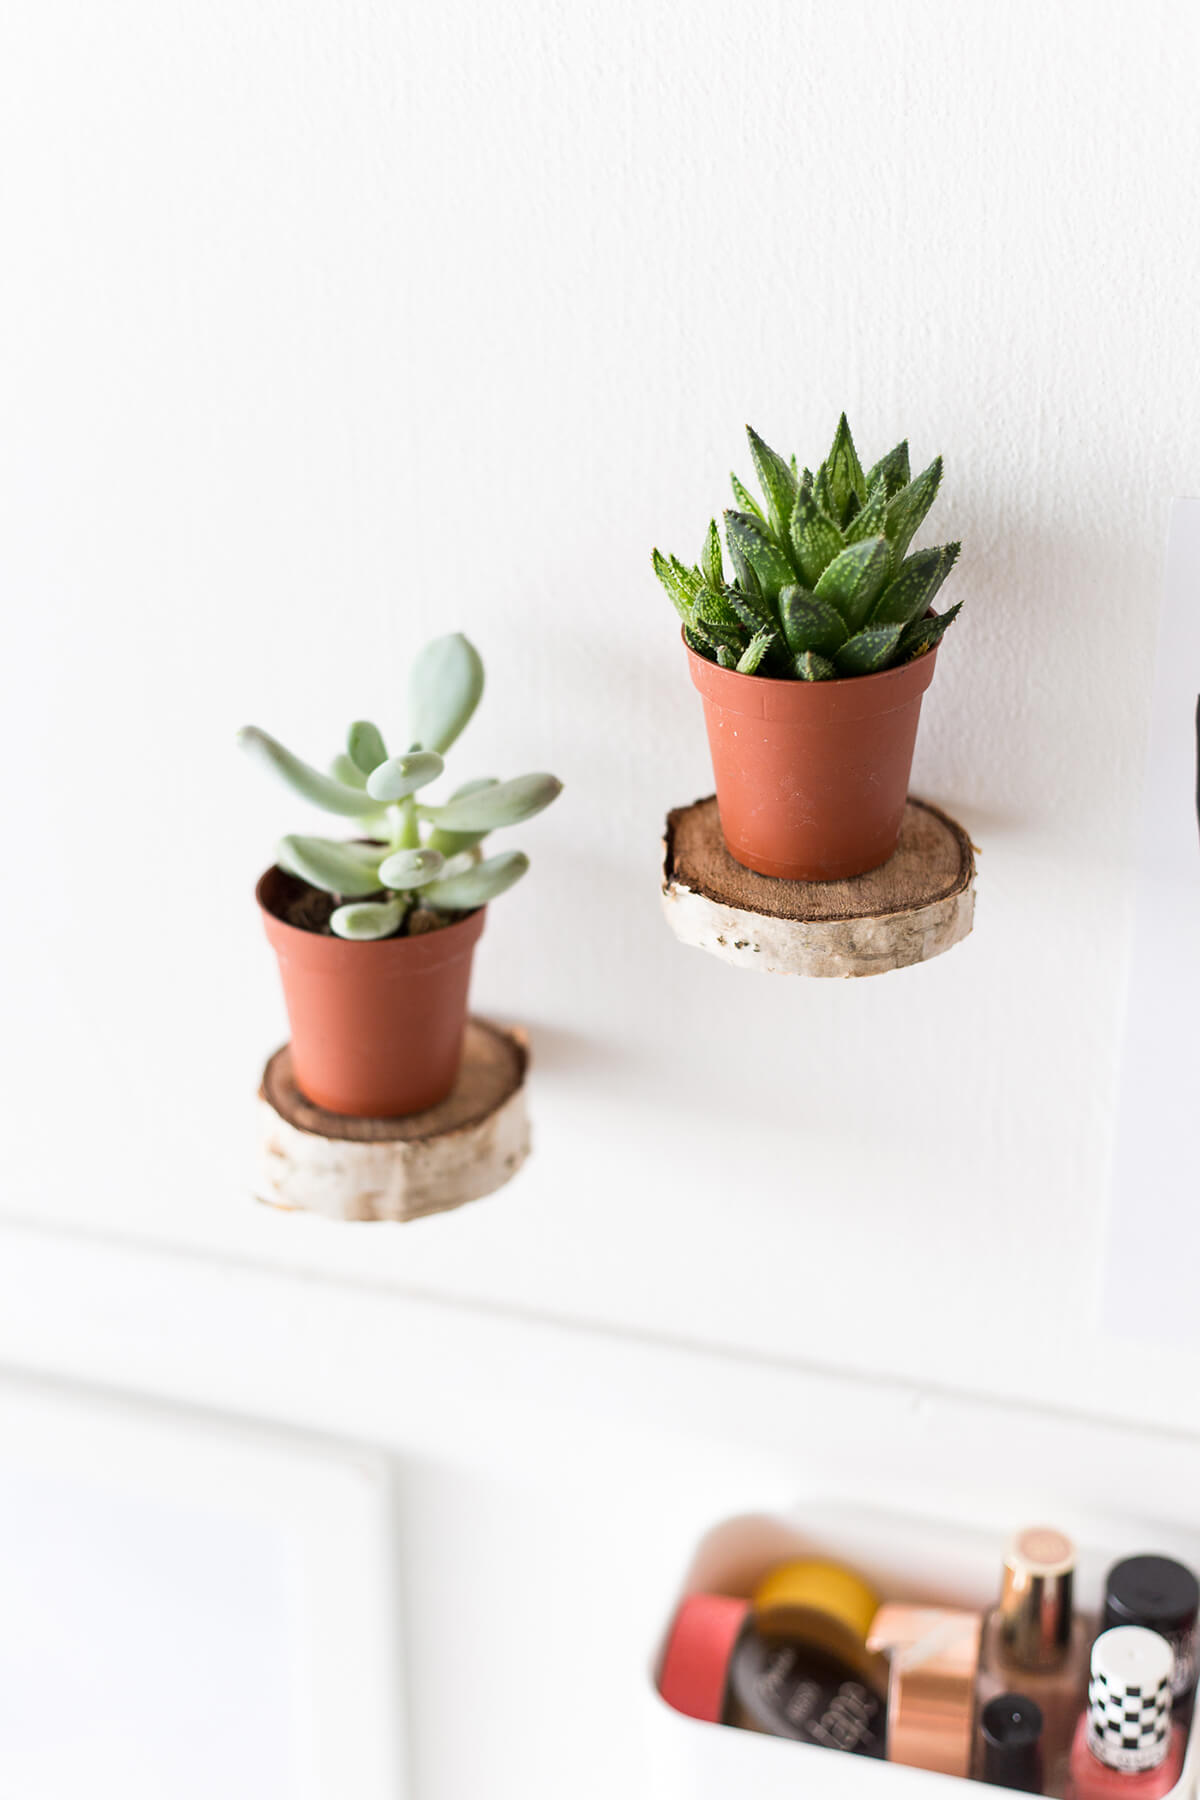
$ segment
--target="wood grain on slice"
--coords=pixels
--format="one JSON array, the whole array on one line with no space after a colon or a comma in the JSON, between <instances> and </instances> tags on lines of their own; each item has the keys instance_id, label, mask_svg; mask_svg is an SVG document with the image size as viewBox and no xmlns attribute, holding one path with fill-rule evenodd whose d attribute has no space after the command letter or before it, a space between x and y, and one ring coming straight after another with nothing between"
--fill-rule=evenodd
<instances>
[{"instance_id":1,"label":"wood grain on slice","mask_svg":"<svg viewBox=\"0 0 1200 1800\"><path fill-rule=\"evenodd\" d=\"M740 967L817 977L855 977L890 971L938 956L968 935L973 923L975 865L972 844L960 826L934 805L909 798L897 850L886 864L861 876L832 882L793 882L754 873L733 860L722 838L715 796L669 813L664 843L663 902L667 919L680 940Z\"/></svg>"},{"instance_id":2,"label":"wood grain on slice","mask_svg":"<svg viewBox=\"0 0 1200 1800\"><path fill-rule=\"evenodd\" d=\"M439 1106L422 1113L394 1119L359 1119L327 1112L308 1100L295 1084L287 1045L268 1061L259 1095L259 1157L255 1194L261 1201L288 1210L303 1210L346 1221L405 1221L454 1208L494 1192L512 1178L529 1154L530 1134L524 1094L529 1051L523 1034L472 1018L467 1025L462 1066L454 1091Z\"/></svg>"}]
</instances>

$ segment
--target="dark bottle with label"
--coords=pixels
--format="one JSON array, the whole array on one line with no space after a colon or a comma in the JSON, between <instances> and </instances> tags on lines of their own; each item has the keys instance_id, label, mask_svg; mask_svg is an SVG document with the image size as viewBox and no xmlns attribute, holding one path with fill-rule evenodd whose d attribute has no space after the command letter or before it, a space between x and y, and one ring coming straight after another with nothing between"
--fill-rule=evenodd
<instances>
[{"instance_id":1,"label":"dark bottle with label","mask_svg":"<svg viewBox=\"0 0 1200 1800\"><path fill-rule=\"evenodd\" d=\"M994 1697L983 1707L980 1717L980 1734L982 1749L979 1766L979 1778L986 1783L1014 1790L1041 1794L1043 1779L1042 1739L1044 1715L1034 1701L1019 1693L1006 1693Z\"/></svg>"},{"instance_id":2,"label":"dark bottle with label","mask_svg":"<svg viewBox=\"0 0 1200 1800\"><path fill-rule=\"evenodd\" d=\"M882 1757L885 1751L886 1708L883 1699L838 1658L802 1644L769 1642L751 1627L738 1640L730 1670L730 1686L733 1708L729 1721L763 1732L853 1754Z\"/></svg>"},{"instance_id":3,"label":"dark bottle with label","mask_svg":"<svg viewBox=\"0 0 1200 1800\"><path fill-rule=\"evenodd\" d=\"M1197 1621L1200 1610L1200 1585L1192 1571L1181 1563L1161 1555L1145 1554L1128 1558L1114 1565L1107 1576L1102 1629L1131 1625L1142 1626L1166 1639L1174 1655L1172 1680L1173 1712L1176 1721L1186 1723L1192 1715L1197 1681Z\"/></svg>"}]
</instances>

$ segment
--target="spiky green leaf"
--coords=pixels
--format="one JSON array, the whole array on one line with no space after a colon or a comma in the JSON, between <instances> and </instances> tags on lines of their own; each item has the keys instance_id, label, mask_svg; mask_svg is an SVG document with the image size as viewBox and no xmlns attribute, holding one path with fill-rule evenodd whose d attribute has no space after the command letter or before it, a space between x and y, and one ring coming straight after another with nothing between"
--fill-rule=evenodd
<instances>
[{"instance_id":1,"label":"spiky green leaf","mask_svg":"<svg viewBox=\"0 0 1200 1800\"><path fill-rule=\"evenodd\" d=\"M757 632L750 641L736 665L737 672L746 675L754 675L758 670L765 657L773 650L777 641L775 633L767 628Z\"/></svg>"},{"instance_id":2,"label":"spiky green leaf","mask_svg":"<svg viewBox=\"0 0 1200 1800\"><path fill-rule=\"evenodd\" d=\"M827 599L819 597L797 585L792 585L780 595L780 614L788 647L795 656L809 650L827 654L837 649L846 640L847 628L837 608Z\"/></svg>"},{"instance_id":3,"label":"spiky green leaf","mask_svg":"<svg viewBox=\"0 0 1200 1800\"><path fill-rule=\"evenodd\" d=\"M732 492L740 510L747 513L765 523L763 512L758 502L750 492L740 481L736 474L732 473L730 477Z\"/></svg>"},{"instance_id":4,"label":"spiky green leaf","mask_svg":"<svg viewBox=\"0 0 1200 1800\"><path fill-rule=\"evenodd\" d=\"M794 659L794 671L796 678L807 681L821 681L835 678L837 673L834 663L822 654L812 651L804 651Z\"/></svg>"},{"instance_id":5,"label":"spiky green leaf","mask_svg":"<svg viewBox=\"0 0 1200 1800\"><path fill-rule=\"evenodd\" d=\"M718 644L716 660L719 666L728 670L736 670L739 658L731 648L723 643Z\"/></svg>"},{"instance_id":6,"label":"spiky green leaf","mask_svg":"<svg viewBox=\"0 0 1200 1800\"><path fill-rule=\"evenodd\" d=\"M850 545L830 562L815 585L814 591L818 598L829 600L839 611L850 634L856 633L864 624L886 580L889 569L889 546L886 538L879 536Z\"/></svg>"},{"instance_id":7,"label":"spiky green leaf","mask_svg":"<svg viewBox=\"0 0 1200 1800\"><path fill-rule=\"evenodd\" d=\"M276 852L278 867L325 892L354 899L377 892L383 884L379 878L379 863L384 852L381 846L372 861L365 860L359 847L358 852L338 842L318 837L291 835L281 839Z\"/></svg>"},{"instance_id":8,"label":"spiky green leaf","mask_svg":"<svg viewBox=\"0 0 1200 1800\"><path fill-rule=\"evenodd\" d=\"M363 792L323 774L304 762L266 732L248 725L238 733L238 743L287 783L297 794L326 811L345 817L360 819L378 810L367 801Z\"/></svg>"},{"instance_id":9,"label":"spiky green leaf","mask_svg":"<svg viewBox=\"0 0 1200 1800\"><path fill-rule=\"evenodd\" d=\"M422 903L441 909L457 911L474 909L486 904L510 887L523 876L529 866L529 857L520 851L509 851L479 862L468 872L429 884L422 892Z\"/></svg>"},{"instance_id":10,"label":"spiky green leaf","mask_svg":"<svg viewBox=\"0 0 1200 1800\"><path fill-rule=\"evenodd\" d=\"M810 587L814 586L827 566L845 546L845 540L840 529L819 506L813 496L802 489L798 494L789 527L789 534L794 556L804 581Z\"/></svg>"},{"instance_id":11,"label":"spiky green leaf","mask_svg":"<svg viewBox=\"0 0 1200 1800\"><path fill-rule=\"evenodd\" d=\"M429 751L444 753L462 732L477 707L484 688L484 666L477 650L462 633L452 633L425 644L413 664L409 681L409 716L414 743Z\"/></svg>"},{"instance_id":12,"label":"spiky green leaf","mask_svg":"<svg viewBox=\"0 0 1200 1800\"><path fill-rule=\"evenodd\" d=\"M438 807L422 809L423 815L440 829L458 832L489 831L529 819L551 804L561 791L562 783L550 773L530 773L459 797Z\"/></svg>"},{"instance_id":13,"label":"spiky green leaf","mask_svg":"<svg viewBox=\"0 0 1200 1800\"><path fill-rule=\"evenodd\" d=\"M882 534L884 530L888 500L885 480L879 477L869 491L865 503L854 516L845 533L847 544Z\"/></svg>"},{"instance_id":14,"label":"spiky green leaf","mask_svg":"<svg viewBox=\"0 0 1200 1800\"><path fill-rule=\"evenodd\" d=\"M655 573L667 592L677 612L686 626L691 623L695 602L690 590L681 584L669 559L656 548L652 553L652 563Z\"/></svg>"},{"instance_id":15,"label":"spiky green leaf","mask_svg":"<svg viewBox=\"0 0 1200 1800\"><path fill-rule=\"evenodd\" d=\"M899 623L904 625L923 616L955 562L961 546L956 542L916 552L904 561L896 578L886 585L879 596L871 615L871 624Z\"/></svg>"},{"instance_id":16,"label":"spiky green leaf","mask_svg":"<svg viewBox=\"0 0 1200 1800\"><path fill-rule=\"evenodd\" d=\"M776 541L780 546L786 545L789 524L796 497L797 485L796 479L785 460L760 437L751 426L747 425L746 430L757 475L767 503L767 517Z\"/></svg>"},{"instance_id":17,"label":"spiky green leaf","mask_svg":"<svg viewBox=\"0 0 1200 1800\"><path fill-rule=\"evenodd\" d=\"M848 639L835 654L834 660L838 673L843 676L861 676L882 670L893 660L903 629L899 624L866 627Z\"/></svg>"},{"instance_id":18,"label":"spiky green leaf","mask_svg":"<svg viewBox=\"0 0 1200 1800\"><path fill-rule=\"evenodd\" d=\"M911 660L931 649L938 643L961 610L962 603L958 602L942 614L914 621L904 629L897 648L897 661Z\"/></svg>"},{"instance_id":19,"label":"spiky green leaf","mask_svg":"<svg viewBox=\"0 0 1200 1800\"><path fill-rule=\"evenodd\" d=\"M752 636L761 630L776 631L780 625L775 609L760 594L733 587L725 590L727 600L746 631Z\"/></svg>"},{"instance_id":20,"label":"spiky green leaf","mask_svg":"<svg viewBox=\"0 0 1200 1800\"><path fill-rule=\"evenodd\" d=\"M856 496L860 505L867 492L867 486L844 411L839 420L832 445L824 465L833 502L833 515L839 524L845 525L851 516L851 495Z\"/></svg>"},{"instance_id":21,"label":"spiky green leaf","mask_svg":"<svg viewBox=\"0 0 1200 1800\"><path fill-rule=\"evenodd\" d=\"M763 523L749 515L730 510L724 514L727 541L736 566L747 565L755 572L762 594L769 600L773 600L784 586L795 580L795 572L789 560L770 538Z\"/></svg>"},{"instance_id":22,"label":"spiky green leaf","mask_svg":"<svg viewBox=\"0 0 1200 1800\"><path fill-rule=\"evenodd\" d=\"M388 757L382 734L371 721L360 720L350 724L347 735L347 752L352 762L365 778Z\"/></svg>"},{"instance_id":23,"label":"spiky green leaf","mask_svg":"<svg viewBox=\"0 0 1200 1800\"><path fill-rule=\"evenodd\" d=\"M386 857L379 867L379 883L391 890L405 891L423 886L443 874L446 860L442 853L426 847L419 849L400 850Z\"/></svg>"},{"instance_id":24,"label":"spiky green leaf","mask_svg":"<svg viewBox=\"0 0 1200 1800\"><path fill-rule=\"evenodd\" d=\"M718 590L725 586L721 541L718 527L714 518L710 523L706 536L700 564L707 585Z\"/></svg>"},{"instance_id":25,"label":"spiky green leaf","mask_svg":"<svg viewBox=\"0 0 1200 1800\"><path fill-rule=\"evenodd\" d=\"M910 482L909 448L907 440L903 440L867 471L866 478L868 491L880 477L884 478L889 499Z\"/></svg>"},{"instance_id":26,"label":"spiky green leaf","mask_svg":"<svg viewBox=\"0 0 1200 1800\"><path fill-rule=\"evenodd\" d=\"M395 935L407 911L407 903L400 901L390 900L347 905L339 908L331 915L330 929L341 938L351 941L374 941Z\"/></svg>"},{"instance_id":27,"label":"spiky green leaf","mask_svg":"<svg viewBox=\"0 0 1200 1800\"><path fill-rule=\"evenodd\" d=\"M445 768L442 756L432 751L418 751L386 760L370 774L367 781L367 792L375 800L382 803L392 803L410 796L436 779Z\"/></svg>"},{"instance_id":28,"label":"spiky green leaf","mask_svg":"<svg viewBox=\"0 0 1200 1800\"><path fill-rule=\"evenodd\" d=\"M894 496L888 506L885 529L891 548L893 570L898 572L912 539L928 512L938 491L943 471L943 459L938 455L930 465Z\"/></svg>"}]
</instances>

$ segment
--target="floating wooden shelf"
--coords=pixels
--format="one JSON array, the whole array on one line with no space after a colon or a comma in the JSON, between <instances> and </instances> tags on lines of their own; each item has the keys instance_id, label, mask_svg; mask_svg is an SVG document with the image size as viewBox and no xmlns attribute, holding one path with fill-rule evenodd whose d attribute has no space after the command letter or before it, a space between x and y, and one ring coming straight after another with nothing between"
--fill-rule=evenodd
<instances>
[{"instance_id":1,"label":"floating wooden shelf","mask_svg":"<svg viewBox=\"0 0 1200 1800\"><path fill-rule=\"evenodd\" d=\"M523 1164L531 1146L524 1091L529 1054L524 1034L475 1019L468 1021L460 1078L448 1099L426 1112L395 1119L358 1119L327 1112L308 1101L294 1083L289 1046L277 1050L267 1064L259 1094L259 1159L255 1193L261 1201L285 1210L305 1210L343 1221L406 1221L453 1208L488 1195L507 1183Z\"/></svg>"},{"instance_id":2,"label":"floating wooden shelf","mask_svg":"<svg viewBox=\"0 0 1200 1800\"><path fill-rule=\"evenodd\" d=\"M911 798L907 802L898 848L888 863L862 876L831 882L794 882L756 874L733 860L722 839L715 796L669 813L664 841L663 911L680 941L705 950L738 967L814 977L860 977L885 972L925 961L953 947L970 933L973 921L975 864L972 843L959 825L936 807Z\"/></svg>"}]
</instances>

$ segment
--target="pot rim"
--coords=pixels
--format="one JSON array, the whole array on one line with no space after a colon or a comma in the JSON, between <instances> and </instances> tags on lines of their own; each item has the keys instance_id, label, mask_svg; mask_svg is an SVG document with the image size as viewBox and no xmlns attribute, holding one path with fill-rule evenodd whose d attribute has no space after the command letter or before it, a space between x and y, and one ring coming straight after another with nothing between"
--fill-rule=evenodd
<instances>
[{"instance_id":1,"label":"pot rim","mask_svg":"<svg viewBox=\"0 0 1200 1800\"><path fill-rule=\"evenodd\" d=\"M386 951L393 956L406 954L411 947L423 946L427 956L433 939L448 946L460 936L478 936L487 909L486 905L472 909L449 924L415 937L392 937L369 940L353 940L306 930L283 918L266 903L263 890L274 875L288 876L289 872L272 863L258 878L254 891L255 900L271 932L278 932L305 943L326 944L350 951Z\"/></svg>"},{"instance_id":2,"label":"pot rim","mask_svg":"<svg viewBox=\"0 0 1200 1800\"><path fill-rule=\"evenodd\" d=\"M701 664L716 670L720 675L733 678L739 682L762 688L780 689L798 687L820 688L829 691L863 686L917 667L940 648L940 644L936 644L904 662L864 675L846 677L838 676L820 682L804 683L793 677L765 676L745 674L734 669L727 669L694 651L687 643L681 626L680 636L689 657ZM924 618L935 618L939 616L934 608L928 608Z\"/></svg>"}]
</instances>

